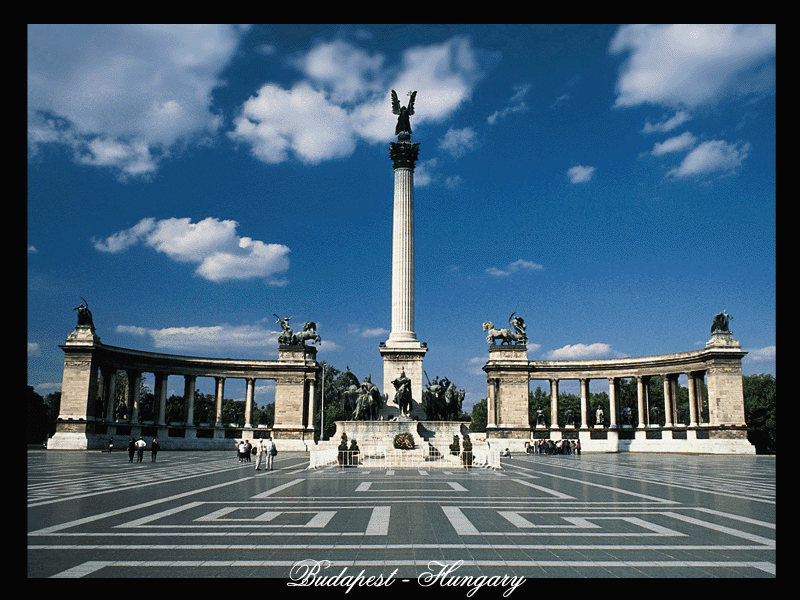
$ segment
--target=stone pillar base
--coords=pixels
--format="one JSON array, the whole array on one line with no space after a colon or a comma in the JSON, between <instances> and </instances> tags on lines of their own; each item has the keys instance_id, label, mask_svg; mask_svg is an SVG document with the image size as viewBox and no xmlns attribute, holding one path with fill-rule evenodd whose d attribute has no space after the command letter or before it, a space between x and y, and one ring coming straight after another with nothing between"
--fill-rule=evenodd
<instances>
[{"instance_id":1,"label":"stone pillar base","mask_svg":"<svg viewBox=\"0 0 800 600\"><path fill-rule=\"evenodd\" d=\"M414 344L406 344L407 347L394 347L387 344L380 347L379 351L383 359L383 386L382 391L387 400L381 416L386 420L400 416L400 408L394 401L396 391L392 381L398 378L403 370L411 382L412 402L410 417L419 420L424 420L428 418L422 408L423 372L423 359L428 349L418 342Z\"/></svg>"}]
</instances>

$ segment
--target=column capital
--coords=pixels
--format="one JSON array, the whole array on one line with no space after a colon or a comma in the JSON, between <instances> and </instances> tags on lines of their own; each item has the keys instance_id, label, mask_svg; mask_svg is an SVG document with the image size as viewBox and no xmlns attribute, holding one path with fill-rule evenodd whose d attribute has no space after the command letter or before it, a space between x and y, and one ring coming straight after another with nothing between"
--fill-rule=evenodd
<instances>
[{"instance_id":1,"label":"column capital","mask_svg":"<svg viewBox=\"0 0 800 600\"><path fill-rule=\"evenodd\" d=\"M406 141L390 142L390 157L393 162L394 169L403 168L409 168L413 170L418 157L419 143L413 143Z\"/></svg>"}]
</instances>

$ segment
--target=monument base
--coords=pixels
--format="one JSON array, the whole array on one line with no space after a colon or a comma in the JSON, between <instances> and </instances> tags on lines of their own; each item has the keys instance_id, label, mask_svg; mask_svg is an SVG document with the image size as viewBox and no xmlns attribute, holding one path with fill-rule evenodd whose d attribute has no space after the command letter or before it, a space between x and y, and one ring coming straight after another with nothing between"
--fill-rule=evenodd
<instances>
[{"instance_id":1,"label":"monument base","mask_svg":"<svg viewBox=\"0 0 800 600\"><path fill-rule=\"evenodd\" d=\"M400 417L401 413L400 409L394 402L396 390L392 382L399 378L404 371L407 378L411 380L412 405L410 411L410 419L424 420L426 416L421 406L423 385L423 358L429 349L418 342L397 344L388 341L378 349L383 359L383 386L382 391L387 399L382 415L385 420Z\"/></svg>"}]
</instances>

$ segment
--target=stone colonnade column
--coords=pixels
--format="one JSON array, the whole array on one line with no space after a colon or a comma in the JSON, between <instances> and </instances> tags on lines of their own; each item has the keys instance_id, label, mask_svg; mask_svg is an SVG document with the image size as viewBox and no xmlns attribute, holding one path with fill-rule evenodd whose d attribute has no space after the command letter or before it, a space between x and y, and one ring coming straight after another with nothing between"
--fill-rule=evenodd
<instances>
[{"instance_id":1,"label":"stone colonnade column","mask_svg":"<svg viewBox=\"0 0 800 600\"><path fill-rule=\"evenodd\" d=\"M223 401L225 377L220 376L215 376L215 382L216 386L215 391L216 409L215 426L219 427L223 426L222 421Z\"/></svg>"},{"instance_id":2,"label":"stone colonnade column","mask_svg":"<svg viewBox=\"0 0 800 600\"><path fill-rule=\"evenodd\" d=\"M186 425L190 426L194 424L194 401L196 386L196 376L192 375L186 375L185 377L184 390L184 401L185 419Z\"/></svg>"},{"instance_id":3,"label":"stone colonnade column","mask_svg":"<svg viewBox=\"0 0 800 600\"><path fill-rule=\"evenodd\" d=\"M558 428L558 388L559 380L556 378L550 380L551 413L551 428Z\"/></svg>"},{"instance_id":4,"label":"stone colonnade column","mask_svg":"<svg viewBox=\"0 0 800 600\"><path fill-rule=\"evenodd\" d=\"M581 399L580 403L581 417L580 427L584 428L588 427L588 410L589 388L589 379L584 378L579 380L580 382L580 391Z\"/></svg>"}]
</instances>

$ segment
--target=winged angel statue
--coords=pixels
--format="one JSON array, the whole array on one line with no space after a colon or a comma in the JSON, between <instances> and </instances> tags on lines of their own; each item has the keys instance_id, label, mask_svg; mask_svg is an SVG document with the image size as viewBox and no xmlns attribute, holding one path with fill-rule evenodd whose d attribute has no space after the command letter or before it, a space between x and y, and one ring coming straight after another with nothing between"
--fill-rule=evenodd
<instances>
[{"instance_id":1,"label":"winged angel statue","mask_svg":"<svg viewBox=\"0 0 800 600\"><path fill-rule=\"evenodd\" d=\"M410 99L408 105L404 107L402 107L396 93L393 89L391 92L392 102L392 113L398 116L395 135L410 138L412 131L410 123L410 116L414 115L414 102L417 91L409 92Z\"/></svg>"}]
</instances>

